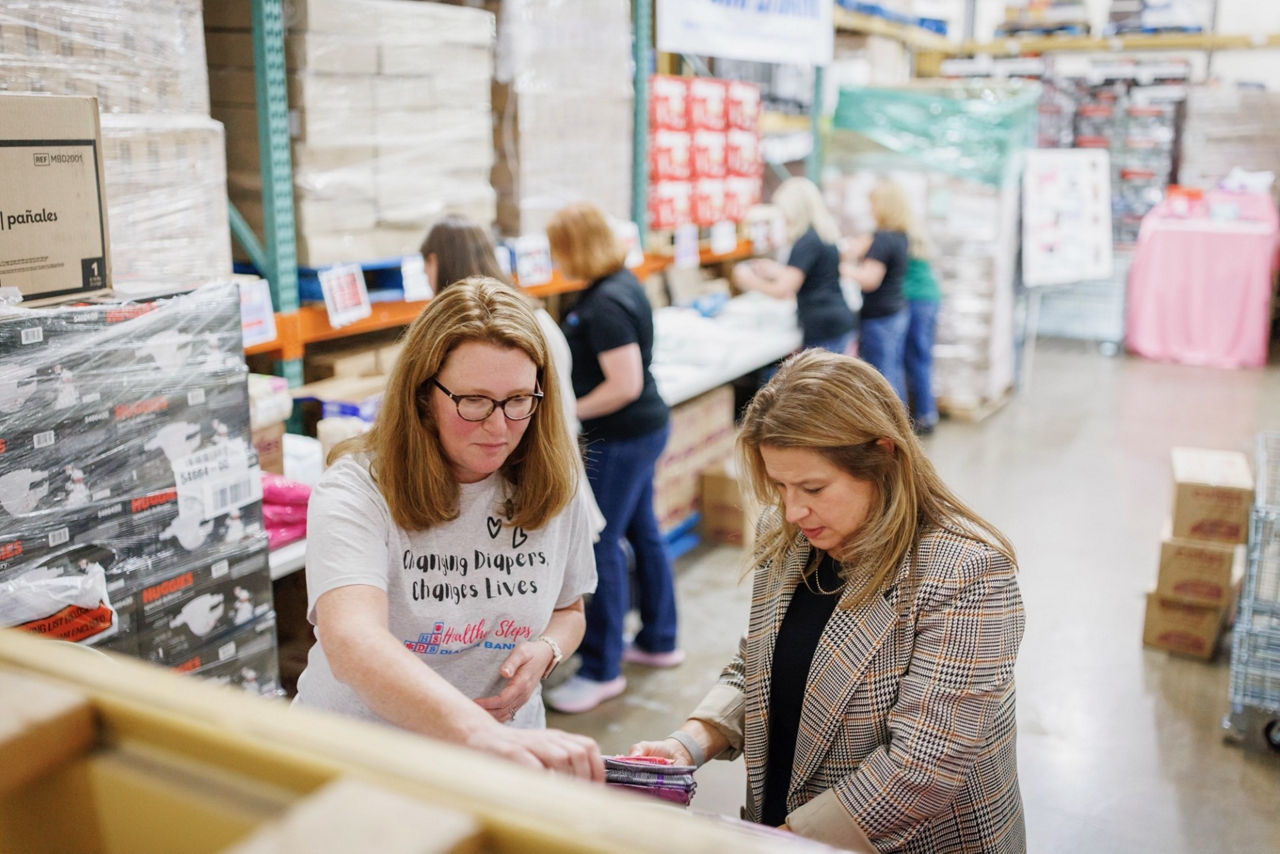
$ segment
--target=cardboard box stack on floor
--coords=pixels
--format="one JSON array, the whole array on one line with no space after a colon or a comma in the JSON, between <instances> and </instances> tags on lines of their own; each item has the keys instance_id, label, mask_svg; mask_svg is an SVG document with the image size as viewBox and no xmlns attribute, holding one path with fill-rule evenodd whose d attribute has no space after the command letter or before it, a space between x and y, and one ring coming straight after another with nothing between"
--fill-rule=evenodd
<instances>
[{"instance_id":1,"label":"cardboard box stack on floor","mask_svg":"<svg viewBox=\"0 0 1280 854\"><path fill-rule=\"evenodd\" d=\"M704 470L701 476L700 497L701 529L703 537L712 542L751 547L755 539L755 528L760 509L752 495L748 493L735 458L731 456L723 464Z\"/></svg>"},{"instance_id":2,"label":"cardboard box stack on floor","mask_svg":"<svg viewBox=\"0 0 1280 854\"><path fill-rule=\"evenodd\" d=\"M212 675L265 693L275 690L273 601L261 512L261 473L250 440L250 411L241 341L238 287L228 280L173 299L147 303L121 302L0 311L0 421L0 623L64 640L105 647L186 671Z\"/></svg>"},{"instance_id":3,"label":"cardboard box stack on floor","mask_svg":"<svg viewBox=\"0 0 1280 854\"><path fill-rule=\"evenodd\" d=\"M722 386L671 408L671 431L666 447L655 468L654 481L655 512L660 529L667 532L690 520L699 509L700 480L704 471L725 466L732 453L734 438L734 398L732 386Z\"/></svg>"},{"instance_id":4,"label":"cardboard box stack on floor","mask_svg":"<svg viewBox=\"0 0 1280 854\"><path fill-rule=\"evenodd\" d=\"M495 17L484 10L406 0L286 0L284 6L293 182L299 264L312 267L415 253L432 222L447 213L459 213L487 228L496 217L496 197L489 180L493 157L490 103ZM212 114L227 125L230 196L252 226L262 228L262 209L250 0L204 0Z\"/></svg>"},{"instance_id":5,"label":"cardboard box stack on floor","mask_svg":"<svg viewBox=\"0 0 1280 854\"><path fill-rule=\"evenodd\" d=\"M1237 452L1183 448L1172 449L1174 492L1172 519L1162 540L1156 589L1148 595L1143 641L1146 645L1205 659L1212 658L1226 617L1234 602L1244 565L1244 549L1249 533L1249 517L1255 489L1247 456Z\"/></svg>"},{"instance_id":6,"label":"cardboard box stack on floor","mask_svg":"<svg viewBox=\"0 0 1280 854\"><path fill-rule=\"evenodd\" d=\"M1220 86L1193 86L1188 88L1185 119L1182 131L1178 178L1180 185L1213 189L1233 168L1280 173L1280 93ZM1273 185L1272 194L1280 192L1280 187Z\"/></svg>"},{"instance_id":7,"label":"cardboard box stack on floor","mask_svg":"<svg viewBox=\"0 0 1280 854\"><path fill-rule=\"evenodd\" d=\"M498 224L502 233L511 237L542 232L552 214L568 203L587 199L618 220L630 220L634 88L632 78L631 18L628 4L604 0L505 0L486 4L499 12L498 55L493 91L493 137L497 158L492 181L498 193Z\"/></svg>"},{"instance_id":8,"label":"cardboard box stack on floor","mask_svg":"<svg viewBox=\"0 0 1280 854\"><path fill-rule=\"evenodd\" d=\"M110 235L114 285L121 291L187 286L231 274L230 236L225 199L225 164L222 126L209 118L208 84L204 58L200 0L102 0L94 2L49 1L0 4L0 91L96 96L102 113L103 156L109 218L116 226Z\"/></svg>"}]
</instances>

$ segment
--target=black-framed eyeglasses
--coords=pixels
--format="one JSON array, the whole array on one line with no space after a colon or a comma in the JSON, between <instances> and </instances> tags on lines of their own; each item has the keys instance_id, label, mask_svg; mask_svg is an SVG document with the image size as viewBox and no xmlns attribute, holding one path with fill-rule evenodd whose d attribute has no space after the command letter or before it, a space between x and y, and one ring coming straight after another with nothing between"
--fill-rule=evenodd
<instances>
[{"instance_id":1,"label":"black-framed eyeglasses","mask_svg":"<svg viewBox=\"0 0 1280 854\"><path fill-rule=\"evenodd\" d=\"M433 377L431 382L455 403L458 414L462 419L473 422L479 422L488 419L496 409L500 408L507 419L516 421L528 419L535 411L544 395L540 392L517 394L501 400L482 395L457 395L441 384L438 379Z\"/></svg>"}]
</instances>

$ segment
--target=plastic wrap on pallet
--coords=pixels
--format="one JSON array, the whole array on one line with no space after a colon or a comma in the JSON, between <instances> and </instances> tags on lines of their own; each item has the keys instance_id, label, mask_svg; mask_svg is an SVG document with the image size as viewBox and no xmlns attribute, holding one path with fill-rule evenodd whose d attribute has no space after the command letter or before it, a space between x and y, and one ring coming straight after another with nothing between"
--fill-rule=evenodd
<instances>
[{"instance_id":1,"label":"plastic wrap on pallet","mask_svg":"<svg viewBox=\"0 0 1280 854\"><path fill-rule=\"evenodd\" d=\"M91 644L120 633L121 607L150 582L198 566L217 568L222 561L263 550L260 474L250 438L248 394L240 328L238 287L224 281L172 299L33 309L10 307L0 309L0 514L0 581L8 592L0 600L25 603L26 612L3 612L4 622Z\"/></svg>"},{"instance_id":2,"label":"plastic wrap on pallet","mask_svg":"<svg viewBox=\"0 0 1280 854\"><path fill-rule=\"evenodd\" d=\"M287 77L299 264L310 267L414 253L431 223L446 213L459 213L487 225L495 220L497 198L489 180L494 156L490 93L493 70L494 15L481 10L403 0L299 0L285 4ZM205 3L212 115L227 126L228 193L252 228L263 226L249 0Z\"/></svg>"},{"instance_id":3,"label":"plastic wrap on pallet","mask_svg":"<svg viewBox=\"0 0 1280 854\"><path fill-rule=\"evenodd\" d=\"M0 91L96 96L103 113L208 113L209 103L199 0L8 0L0 6Z\"/></svg>"},{"instance_id":4,"label":"plastic wrap on pallet","mask_svg":"<svg viewBox=\"0 0 1280 854\"><path fill-rule=\"evenodd\" d=\"M231 250L226 194L226 172L222 125L205 116L152 114L144 115L103 115L102 130L109 221L112 225L112 263L115 288L122 293L159 286L191 286L231 275Z\"/></svg>"},{"instance_id":5,"label":"plastic wrap on pallet","mask_svg":"<svg viewBox=\"0 0 1280 854\"><path fill-rule=\"evenodd\" d=\"M492 177L498 193L499 230L511 236L541 232L554 211L572 202L589 199L615 218L630 219L634 87L632 77L630 7L615 0L504 0L498 22L498 56L495 71L494 129L497 163Z\"/></svg>"},{"instance_id":6,"label":"plastic wrap on pallet","mask_svg":"<svg viewBox=\"0 0 1280 854\"><path fill-rule=\"evenodd\" d=\"M1010 163L1034 140L1040 87L1038 83L1017 80L1000 83L972 83L904 89L890 88L842 88L832 126L836 130L857 132L885 150L905 158L923 167L997 186L1005 182Z\"/></svg>"},{"instance_id":7,"label":"plastic wrap on pallet","mask_svg":"<svg viewBox=\"0 0 1280 854\"><path fill-rule=\"evenodd\" d=\"M943 294L936 337L934 387L941 408L956 414L974 414L1003 399L1014 380L1013 304L1021 151L1029 144L1036 117L1037 88L1015 85L913 89L900 104L882 94L891 90L859 90L856 95L872 92L865 106L882 112L857 118L857 124L874 134L837 129L829 136L824 191L846 234L864 233L874 227L867 194L881 176L890 176L903 186L932 248L935 273ZM924 149L935 132L923 118L937 103L942 124L953 130L952 151L941 155ZM841 94L846 126L852 117L852 101ZM960 104L969 97L983 103Z\"/></svg>"}]
</instances>

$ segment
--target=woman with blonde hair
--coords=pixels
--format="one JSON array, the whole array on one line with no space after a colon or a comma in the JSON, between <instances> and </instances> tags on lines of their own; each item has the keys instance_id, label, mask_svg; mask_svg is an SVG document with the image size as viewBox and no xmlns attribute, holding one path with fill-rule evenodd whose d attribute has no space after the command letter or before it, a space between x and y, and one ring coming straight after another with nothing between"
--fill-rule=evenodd
<instances>
[{"instance_id":1,"label":"woman with blonde hair","mask_svg":"<svg viewBox=\"0 0 1280 854\"><path fill-rule=\"evenodd\" d=\"M739 445L751 489L766 509L757 527L752 604L747 634L717 683L681 727L664 740L637 743L631 751L697 765L710 758L747 757L746 818L856 851L955 852L1023 852L1027 846L1017 777L1014 666L1025 623L1012 545L995 527L978 515L942 482L913 433L904 408L887 381L864 361L808 350L790 359L747 408Z\"/></svg>"},{"instance_id":2,"label":"woman with blonde hair","mask_svg":"<svg viewBox=\"0 0 1280 854\"><path fill-rule=\"evenodd\" d=\"M499 281L478 277L451 285L431 301L407 332L376 421L369 433L337 445L309 504L306 566L309 617L318 635L299 683L297 703L385 723L486 751L531 766L602 780L602 759L591 739L546 729L540 683L583 636L583 596L595 586L589 514L576 483L575 449L561 413L559 388L544 336L525 298Z\"/></svg>"},{"instance_id":3,"label":"woman with blonde hair","mask_svg":"<svg viewBox=\"0 0 1280 854\"><path fill-rule=\"evenodd\" d=\"M580 649L581 663L578 673L546 694L550 707L566 713L584 712L625 691L622 661L655 667L679 665L684 655L677 647L677 616L673 574L653 508L653 471L669 435L669 413L650 371L654 341L652 309L641 285L624 264L625 252L602 210L584 201L567 207L554 214L547 228L552 258L566 276L587 281L588 286L562 325L573 355L573 385L587 449L586 471L593 493L607 523L594 547L599 584L586 610L586 632ZM631 583L621 542L625 537L634 552L641 627L630 646L623 641L624 620L630 608Z\"/></svg>"},{"instance_id":4,"label":"woman with blonde hair","mask_svg":"<svg viewBox=\"0 0 1280 854\"><path fill-rule=\"evenodd\" d=\"M911 236L914 226L905 193L898 183L885 178L870 192L870 204L876 227L873 233L850 243L850 260L841 267L847 277L857 283L863 293L863 303L860 313L859 355L883 374L903 402L909 400L904 364L909 318L902 286L909 262Z\"/></svg>"},{"instance_id":5,"label":"woman with blonde hair","mask_svg":"<svg viewBox=\"0 0 1280 854\"><path fill-rule=\"evenodd\" d=\"M783 213L791 247L786 264L767 258L753 259L735 266L732 276L734 282L741 290L754 290L779 299L795 298L804 349L814 347L845 353L852 341L855 319L840 289L839 252L840 234L835 220L826 207L818 187L806 178L792 177L781 183L772 196L772 201Z\"/></svg>"}]
</instances>

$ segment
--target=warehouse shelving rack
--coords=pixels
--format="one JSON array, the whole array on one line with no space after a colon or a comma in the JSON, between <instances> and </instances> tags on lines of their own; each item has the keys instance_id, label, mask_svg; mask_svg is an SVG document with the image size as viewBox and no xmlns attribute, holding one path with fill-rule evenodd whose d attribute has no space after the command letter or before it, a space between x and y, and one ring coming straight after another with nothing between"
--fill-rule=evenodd
<instances>
[{"instance_id":1,"label":"warehouse shelving rack","mask_svg":"<svg viewBox=\"0 0 1280 854\"><path fill-rule=\"evenodd\" d=\"M1230 688L1230 710L1224 721L1227 737L1249 747L1280 753L1280 431L1258 435L1256 451L1255 505L1252 512L1246 572L1233 634Z\"/></svg>"}]
</instances>

